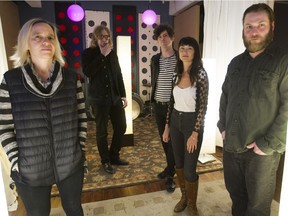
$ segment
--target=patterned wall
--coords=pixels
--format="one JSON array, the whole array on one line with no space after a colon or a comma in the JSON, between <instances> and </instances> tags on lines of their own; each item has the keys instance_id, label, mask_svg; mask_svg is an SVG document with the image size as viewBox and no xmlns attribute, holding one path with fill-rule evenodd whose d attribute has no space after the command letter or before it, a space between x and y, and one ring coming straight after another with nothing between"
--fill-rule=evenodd
<instances>
[{"instance_id":1,"label":"patterned wall","mask_svg":"<svg viewBox=\"0 0 288 216\"><path fill-rule=\"evenodd\" d=\"M156 23L151 26L147 26L146 24L142 22L142 13L138 14L138 32L139 44L138 48L139 52L139 56L138 60L139 64L139 95L143 101L147 101L150 100L150 96L151 88L149 84L151 84L151 78L150 61L152 56L160 52L160 49L158 43L153 37L153 32L155 28L160 22L160 17L158 14L157 17Z\"/></svg>"},{"instance_id":2,"label":"patterned wall","mask_svg":"<svg viewBox=\"0 0 288 216\"><path fill-rule=\"evenodd\" d=\"M55 2L55 7L56 25L58 26L59 32L59 40L62 47L62 54L64 57L66 61L66 63L65 67L66 67L79 73L80 75L81 69L81 54L83 49L82 28L82 22L75 22L71 21L67 15L67 9L71 4L72 3L62 2Z\"/></svg>"},{"instance_id":3,"label":"patterned wall","mask_svg":"<svg viewBox=\"0 0 288 216\"><path fill-rule=\"evenodd\" d=\"M137 52L136 48L137 41L136 18L136 7L134 6L117 6L117 5L112 7L113 26L114 44L116 44L116 38L118 35L125 36L130 36L131 38L131 70L132 88L132 92L137 92L138 81L137 64Z\"/></svg>"},{"instance_id":4,"label":"patterned wall","mask_svg":"<svg viewBox=\"0 0 288 216\"><path fill-rule=\"evenodd\" d=\"M109 12L101 11L97 11L85 10L85 41L86 47L87 49L90 45L90 42L92 37L91 35L95 27L99 25L107 26L110 30L111 29L110 22L110 14Z\"/></svg>"},{"instance_id":5,"label":"patterned wall","mask_svg":"<svg viewBox=\"0 0 288 216\"><path fill-rule=\"evenodd\" d=\"M149 85L151 82L150 59L154 55L160 51L157 41L153 39L153 31L160 22L160 16L157 14L157 20L155 24L151 26L148 26L142 22L142 14L138 13L138 24L137 20L136 6L113 6L112 16L113 22L113 26L111 25L110 18L110 12L104 11L97 11L85 10L85 21L75 22L71 21L68 17L66 12L71 3L65 2L55 2L55 7L56 23L60 31L59 37L63 50L63 54L66 60L66 67L71 68L81 74L81 54L83 50L83 45L84 43L86 48L89 47L93 30L97 25L105 25L110 29L113 37L114 49L116 49L116 37L119 35L126 35L131 36L131 67L132 91L137 93L144 102L150 100L149 96L151 89ZM85 22L85 38L82 38L82 26Z\"/></svg>"}]
</instances>

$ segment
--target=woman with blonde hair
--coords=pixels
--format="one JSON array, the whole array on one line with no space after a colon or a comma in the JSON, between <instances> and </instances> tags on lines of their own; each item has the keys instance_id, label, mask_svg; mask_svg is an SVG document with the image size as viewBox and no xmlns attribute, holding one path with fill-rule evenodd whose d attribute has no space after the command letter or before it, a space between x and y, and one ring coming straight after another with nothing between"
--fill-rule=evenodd
<instances>
[{"instance_id":1,"label":"woman with blonde hair","mask_svg":"<svg viewBox=\"0 0 288 216\"><path fill-rule=\"evenodd\" d=\"M11 177L15 182L17 190L23 202L28 216L49 216L51 207L50 201L52 184L56 184L60 194L63 208L67 216L80 216L84 214L81 205L81 197L83 181L85 156L85 147L87 124L84 99L81 83L77 78L77 74L64 68L64 60L61 55L61 50L57 35L56 27L51 23L39 17L26 22L20 30L14 54L11 58L15 68L6 72L0 86L0 141L11 163Z\"/></svg>"}]
</instances>

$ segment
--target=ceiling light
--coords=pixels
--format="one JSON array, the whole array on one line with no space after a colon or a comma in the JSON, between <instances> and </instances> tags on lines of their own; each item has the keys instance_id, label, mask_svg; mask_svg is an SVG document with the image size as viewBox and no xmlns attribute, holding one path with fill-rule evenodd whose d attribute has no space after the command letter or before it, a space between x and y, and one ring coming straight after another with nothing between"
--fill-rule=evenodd
<instances>
[{"instance_id":1,"label":"ceiling light","mask_svg":"<svg viewBox=\"0 0 288 216\"><path fill-rule=\"evenodd\" d=\"M82 20L84 17L84 11L82 7L76 4L72 4L74 5L70 5L67 10L67 14L70 20L75 21L73 22L78 22Z\"/></svg>"},{"instance_id":2,"label":"ceiling light","mask_svg":"<svg viewBox=\"0 0 288 216\"><path fill-rule=\"evenodd\" d=\"M142 15L142 19L143 23L145 23L147 25L153 25L156 21L157 17L156 13L152 10L151 9L147 9Z\"/></svg>"}]
</instances>

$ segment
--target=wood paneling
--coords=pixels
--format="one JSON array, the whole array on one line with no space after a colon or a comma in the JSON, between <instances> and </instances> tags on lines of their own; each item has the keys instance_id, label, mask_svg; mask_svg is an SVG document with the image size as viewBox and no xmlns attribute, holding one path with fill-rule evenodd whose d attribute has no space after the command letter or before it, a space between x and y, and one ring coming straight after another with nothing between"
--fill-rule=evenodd
<instances>
[{"instance_id":1,"label":"wood paneling","mask_svg":"<svg viewBox=\"0 0 288 216\"><path fill-rule=\"evenodd\" d=\"M186 37L189 36L195 38L199 43L200 25L200 6L198 5L194 5L194 6L190 8L178 15L174 17L174 25L175 37L174 46L177 50L178 44L179 42L182 37Z\"/></svg>"},{"instance_id":2,"label":"wood paneling","mask_svg":"<svg viewBox=\"0 0 288 216\"><path fill-rule=\"evenodd\" d=\"M13 47L16 46L18 33L20 29L19 14L17 5L11 1L0 1L0 14L2 23L4 38L6 53L8 65L8 68L11 69L12 67L12 63L9 59L9 58L13 53L14 52Z\"/></svg>"}]
</instances>

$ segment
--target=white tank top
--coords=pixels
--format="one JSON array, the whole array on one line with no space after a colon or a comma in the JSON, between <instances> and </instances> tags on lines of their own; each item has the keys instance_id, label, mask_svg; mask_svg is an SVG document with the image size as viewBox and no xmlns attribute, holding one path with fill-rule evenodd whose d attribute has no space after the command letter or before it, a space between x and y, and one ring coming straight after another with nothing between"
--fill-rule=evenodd
<instances>
[{"instance_id":1,"label":"white tank top","mask_svg":"<svg viewBox=\"0 0 288 216\"><path fill-rule=\"evenodd\" d=\"M184 112L195 112L196 102L196 85L193 85L195 86L185 88L183 89L177 86L174 87L173 92L174 100L175 102L174 107L177 111Z\"/></svg>"}]
</instances>

